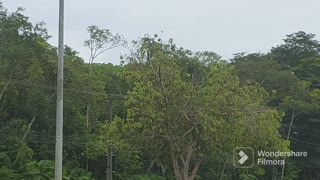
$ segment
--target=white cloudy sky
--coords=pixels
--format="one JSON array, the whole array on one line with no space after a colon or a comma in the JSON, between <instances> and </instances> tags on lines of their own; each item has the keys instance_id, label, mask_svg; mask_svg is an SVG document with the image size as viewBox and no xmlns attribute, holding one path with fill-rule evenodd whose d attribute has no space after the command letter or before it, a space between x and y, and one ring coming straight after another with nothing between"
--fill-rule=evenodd
<instances>
[{"instance_id":1,"label":"white cloudy sky","mask_svg":"<svg viewBox=\"0 0 320 180\"><path fill-rule=\"evenodd\" d=\"M320 0L218 0L125 0L65 0L65 43L80 52L80 56L87 60L89 54L88 50L83 47L83 42L88 36L85 29L89 25L97 25L102 28L106 28L124 35L129 42L147 33L151 34L163 32L162 35L163 39L173 38L177 45L195 51L201 51L206 50L213 51L221 55L225 59L232 58L234 53L243 52L266 52L273 46L280 44L285 35L302 30L303 31L316 34L318 39L320 31ZM29 16L32 22L45 21L47 29L53 37L49 42L53 45L57 45L58 23L58 10L59 0L2 0L5 7L12 11L21 6L25 8L25 15ZM120 52L126 51L119 49L108 52L99 58L99 62L119 64Z\"/></svg>"}]
</instances>

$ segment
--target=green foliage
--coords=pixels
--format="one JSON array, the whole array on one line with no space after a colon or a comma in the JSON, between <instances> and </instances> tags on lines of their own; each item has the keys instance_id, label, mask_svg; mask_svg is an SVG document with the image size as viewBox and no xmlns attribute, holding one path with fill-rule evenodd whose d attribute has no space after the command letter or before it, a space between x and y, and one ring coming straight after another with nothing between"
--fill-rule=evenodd
<instances>
[{"instance_id":1,"label":"green foliage","mask_svg":"<svg viewBox=\"0 0 320 180\"><path fill-rule=\"evenodd\" d=\"M0 180L8 180L8 179L12 180L16 180L20 179L20 175L16 173L13 169L10 169L2 167L0 169Z\"/></svg>"},{"instance_id":2,"label":"green foliage","mask_svg":"<svg viewBox=\"0 0 320 180\"><path fill-rule=\"evenodd\" d=\"M53 178L54 176L54 163L51 161L46 160L42 160L37 162L36 161L32 161L32 162L26 164L26 172L22 174L23 179L38 180L49 180Z\"/></svg>"},{"instance_id":3,"label":"green foliage","mask_svg":"<svg viewBox=\"0 0 320 180\"><path fill-rule=\"evenodd\" d=\"M88 64L69 46L65 45L64 85L65 89L64 108L64 179L74 180L83 179L101 179L105 177L105 155L111 146L115 154L116 170L114 176L118 179L184 179L218 179L222 176L226 179L261 179L269 177L270 173L267 168L255 165L252 169L244 171L235 169L232 164L231 151L238 146L251 146L254 150L261 149L272 151L278 150L286 151L290 148L294 150L308 151L309 159L297 164L287 163L285 171L285 179L296 179L300 176L315 180L317 171L311 168L319 163L319 151L317 137L320 122L319 57L319 44L314 35L301 32L288 35L284 44L274 47L269 54L237 54L230 64L212 51L196 52L177 47L171 39L166 43L156 35L152 36L147 35L134 43L133 53L127 56L128 63L117 66L110 64L97 64L93 61L102 53L112 48L127 45L123 37L96 26L88 26L89 40L85 40L85 46L89 48L91 55ZM0 179L52 179L54 175L54 147L56 102L55 97L57 48L52 46L47 42L50 37L44 27L44 23L31 24L21 8L11 14L0 4L0 172ZM279 132L286 137L288 128L279 123L287 124L293 119L293 132L288 141L283 140ZM110 122L107 104L111 97L113 101L113 121Z\"/></svg>"},{"instance_id":4,"label":"green foliage","mask_svg":"<svg viewBox=\"0 0 320 180\"><path fill-rule=\"evenodd\" d=\"M95 159L99 157L103 156L107 153L107 149L112 146L113 151L116 155L115 160L117 165L116 170L115 176L120 179L126 179L133 174L141 171L141 153L133 146L126 141L124 137L129 129L130 127L126 125L124 120L119 118L120 117L115 117L111 124L107 123L103 123L98 127L97 132L93 135L91 139L86 152L88 157L91 159Z\"/></svg>"},{"instance_id":5,"label":"green foliage","mask_svg":"<svg viewBox=\"0 0 320 180\"><path fill-rule=\"evenodd\" d=\"M280 126L281 117L278 112L265 106L267 94L264 89L258 86L240 86L239 79L233 75L233 67L225 63L219 63L210 67L210 71L206 73L192 73L191 79L184 79L183 67L179 61L187 58L179 58L170 54L178 54L169 48L173 44L162 44L151 39L144 39L138 52L143 52L142 57L133 56L130 63L140 65L127 73L134 82L134 87L128 94L126 103L128 107L128 122L135 125L137 134L133 136L134 143L144 149L158 153L159 161L173 167L177 179L194 178L197 171L197 165L189 162L191 158L201 159L208 156L213 151L222 156L229 156L223 152L230 152L236 146L248 146L273 150L281 149L286 151L288 144L282 140L277 130ZM205 75L206 82L198 82L203 79L196 76ZM187 169L194 172L184 173L181 169ZM189 178L182 174L191 174ZM185 167L186 163L191 164Z\"/></svg>"},{"instance_id":6,"label":"green foliage","mask_svg":"<svg viewBox=\"0 0 320 180\"><path fill-rule=\"evenodd\" d=\"M284 176L284 180L294 180L299 178L299 170L294 163L293 164L290 160L285 163L287 164L285 168L286 168L286 172Z\"/></svg>"},{"instance_id":7,"label":"green foliage","mask_svg":"<svg viewBox=\"0 0 320 180\"><path fill-rule=\"evenodd\" d=\"M295 33L287 35L287 38L283 40L285 43L271 49L271 53L275 56L275 60L285 67L288 68L294 67L298 65L300 60L307 58L318 56L320 51L320 46L319 42L315 39L315 34L311 34L303 32L304 31L300 31Z\"/></svg>"},{"instance_id":8,"label":"green foliage","mask_svg":"<svg viewBox=\"0 0 320 180\"><path fill-rule=\"evenodd\" d=\"M70 169L66 169L66 168L65 166L64 171L65 171L67 175L63 176L63 180L93 180L92 175L91 173L84 170L85 169L78 168Z\"/></svg>"},{"instance_id":9,"label":"green foliage","mask_svg":"<svg viewBox=\"0 0 320 180\"><path fill-rule=\"evenodd\" d=\"M221 60L221 56L220 56L214 52L205 51L203 52L199 52L195 53L195 56L199 61L207 66L211 66L220 62Z\"/></svg>"},{"instance_id":10,"label":"green foliage","mask_svg":"<svg viewBox=\"0 0 320 180\"><path fill-rule=\"evenodd\" d=\"M297 77L298 77L302 80L310 82L310 88L314 89L319 88L320 88L320 73L319 75L320 69L320 58L318 57L314 57L316 58L311 58L303 59L301 60L299 65L294 68L293 69Z\"/></svg>"},{"instance_id":11,"label":"green foliage","mask_svg":"<svg viewBox=\"0 0 320 180\"><path fill-rule=\"evenodd\" d=\"M87 28L87 30L89 34L89 40L84 40L84 45L90 49L90 56L89 63L92 64L97 57L106 51L115 48L115 47L124 46L126 45L126 41L121 35L117 34L113 34L107 29L102 29L97 26L93 25L92 25Z\"/></svg>"},{"instance_id":12,"label":"green foliage","mask_svg":"<svg viewBox=\"0 0 320 180\"><path fill-rule=\"evenodd\" d=\"M254 175L248 174L241 174L239 177L240 180L257 180L257 179Z\"/></svg>"},{"instance_id":13,"label":"green foliage","mask_svg":"<svg viewBox=\"0 0 320 180\"><path fill-rule=\"evenodd\" d=\"M258 54L250 54L246 55L239 55L234 58L235 64L234 62L235 68L235 74L239 77L241 84L245 85L249 83L250 84L255 85L256 83L260 85L271 95L269 99L269 105L274 107L278 107L292 87L297 85L299 80L291 71L287 70L282 70L281 65L276 62L270 55Z\"/></svg>"},{"instance_id":14,"label":"green foliage","mask_svg":"<svg viewBox=\"0 0 320 180\"><path fill-rule=\"evenodd\" d=\"M134 175L134 176L129 178L128 180L166 180L166 178L161 176L155 175Z\"/></svg>"}]
</instances>

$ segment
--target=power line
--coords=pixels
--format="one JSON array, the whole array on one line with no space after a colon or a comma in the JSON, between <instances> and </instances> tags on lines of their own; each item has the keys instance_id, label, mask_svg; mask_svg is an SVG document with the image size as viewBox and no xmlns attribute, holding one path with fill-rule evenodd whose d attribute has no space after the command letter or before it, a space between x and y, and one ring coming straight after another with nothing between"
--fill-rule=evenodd
<instances>
[{"instance_id":1,"label":"power line","mask_svg":"<svg viewBox=\"0 0 320 180\"><path fill-rule=\"evenodd\" d=\"M302 129L306 131L308 131L315 134L319 134L320 136L320 131L313 129L303 127L299 126L292 126L297 129Z\"/></svg>"},{"instance_id":2,"label":"power line","mask_svg":"<svg viewBox=\"0 0 320 180\"><path fill-rule=\"evenodd\" d=\"M307 144L316 146L320 146L320 144L318 144L314 143L301 140L297 139L291 137L289 140L296 141L297 142L301 142ZM282 135L281 135L284 139L286 137Z\"/></svg>"},{"instance_id":3,"label":"power line","mask_svg":"<svg viewBox=\"0 0 320 180\"><path fill-rule=\"evenodd\" d=\"M293 138L291 138L289 139L295 141L300 142L311 145L318 146L320 147L320 144L318 144L314 143L301 140Z\"/></svg>"},{"instance_id":4,"label":"power line","mask_svg":"<svg viewBox=\"0 0 320 180\"><path fill-rule=\"evenodd\" d=\"M293 128L295 130L303 133L308 134L312 136L319 137L320 139L320 135L314 134L310 132L304 131L299 129Z\"/></svg>"},{"instance_id":5,"label":"power line","mask_svg":"<svg viewBox=\"0 0 320 180\"><path fill-rule=\"evenodd\" d=\"M311 163L297 160L293 159L290 159L290 160L295 162L296 163L307 165L311 166L312 167L320 167L320 164Z\"/></svg>"},{"instance_id":6,"label":"power line","mask_svg":"<svg viewBox=\"0 0 320 180\"><path fill-rule=\"evenodd\" d=\"M320 131L315 129L305 128L307 127L296 125L291 126L297 129L300 129L298 128L303 129L304 129L308 131L311 131L316 134L320 134ZM286 124L282 124L282 126L288 127L290 125Z\"/></svg>"},{"instance_id":7,"label":"power line","mask_svg":"<svg viewBox=\"0 0 320 180\"><path fill-rule=\"evenodd\" d=\"M109 96L119 97L119 95L120 94L114 94L101 92L87 91L82 91L70 88L64 88L64 91L67 92L77 93L88 94L98 95ZM49 89L56 90L57 88L55 87L41 84L30 82L21 81L17 80L13 80L12 83L24 85L29 86L41 88L45 89ZM122 97L125 95L120 95Z\"/></svg>"}]
</instances>

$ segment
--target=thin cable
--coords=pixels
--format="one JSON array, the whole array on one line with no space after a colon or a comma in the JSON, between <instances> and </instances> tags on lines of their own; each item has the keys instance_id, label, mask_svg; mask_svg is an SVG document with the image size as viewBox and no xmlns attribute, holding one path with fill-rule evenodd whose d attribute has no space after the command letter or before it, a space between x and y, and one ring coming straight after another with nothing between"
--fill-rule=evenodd
<instances>
[{"instance_id":1,"label":"thin cable","mask_svg":"<svg viewBox=\"0 0 320 180\"><path fill-rule=\"evenodd\" d=\"M320 135L314 134L311 132L304 131L299 129L293 128L291 129L293 129L300 132L311 135L312 136L319 137L320 139Z\"/></svg>"},{"instance_id":2,"label":"thin cable","mask_svg":"<svg viewBox=\"0 0 320 180\"><path fill-rule=\"evenodd\" d=\"M307 130L313 132L317 134L320 134L320 131L319 131L315 129L305 128L307 127L296 125L291 126L294 128L299 128ZM282 124L282 126L289 127L289 125L287 124Z\"/></svg>"},{"instance_id":3,"label":"thin cable","mask_svg":"<svg viewBox=\"0 0 320 180\"><path fill-rule=\"evenodd\" d=\"M123 99L124 99L124 95L107 93L100 92L88 91L82 91L71 88L64 88L65 93L66 92L86 94L97 95L101 95L109 97L109 96L120 97ZM36 83L23 81L13 79L11 83L19 84L29 86L41 88L45 89L49 89L56 90L56 87Z\"/></svg>"},{"instance_id":4,"label":"thin cable","mask_svg":"<svg viewBox=\"0 0 320 180\"><path fill-rule=\"evenodd\" d=\"M311 145L318 146L320 147L320 144L318 144L314 143L301 140L293 138L291 138L289 139L295 141L300 142Z\"/></svg>"}]
</instances>

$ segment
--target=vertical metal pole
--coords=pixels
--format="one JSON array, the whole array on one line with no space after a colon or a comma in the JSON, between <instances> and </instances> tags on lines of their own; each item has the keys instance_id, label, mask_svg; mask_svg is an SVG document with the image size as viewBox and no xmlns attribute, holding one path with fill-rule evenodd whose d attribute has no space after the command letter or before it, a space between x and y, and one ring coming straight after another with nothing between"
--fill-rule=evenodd
<instances>
[{"instance_id":1,"label":"vertical metal pole","mask_svg":"<svg viewBox=\"0 0 320 180\"><path fill-rule=\"evenodd\" d=\"M113 154L111 145L108 149L107 162L107 180L112 180L113 169L112 164L112 160ZM109 123L111 124L113 118L112 111L112 100L110 97L109 102L109 121L110 121Z\"/></svg>"},{"instance_id":2,"label":"vertical metal pole","mask_svg":"<svg viewBox=\"0 0 320 180\"><path fill-rule=\"evenodd\" d=\"M286 140L289 141L292 128L294 119L296 115L295 109L296 111L295 105L295 103L292 111L292 114L289 128ZM284 163L283 167L282 165L281 178L280 180L283 180L284 176L285 168L285 164L287 163ZM285 159L287 157L284 157L284 161Z\"/></svg>"},{"instance_id":3,"label":"vertical metal pole","mask_svg":"<svg viewBox=\"0 0 320 180\"><path fill-rule=\"evenodd\" d=\"M108 149L107 162L107 180L112 180L112 175L113 171L112 162L113 164L112 159L113 155L112 148L113 147L109 147Z\"/></svg>"},{"instance_id":4,"label":"vertical metal pole","mask_svg":"<svg viewBox=\"0 0 320 180\"><path fill-rule=\"evenodd\" d=\"M63 157L62 159L63 145L63 78L64 56L64 37L63 39L64 33L64 0L60 0L59 3L59 30L58 59L58 63L57 84L57 99L56 120L56 138L55 159L55 180L62 180L62 165Z\"/></svg>"}]
</instances>

